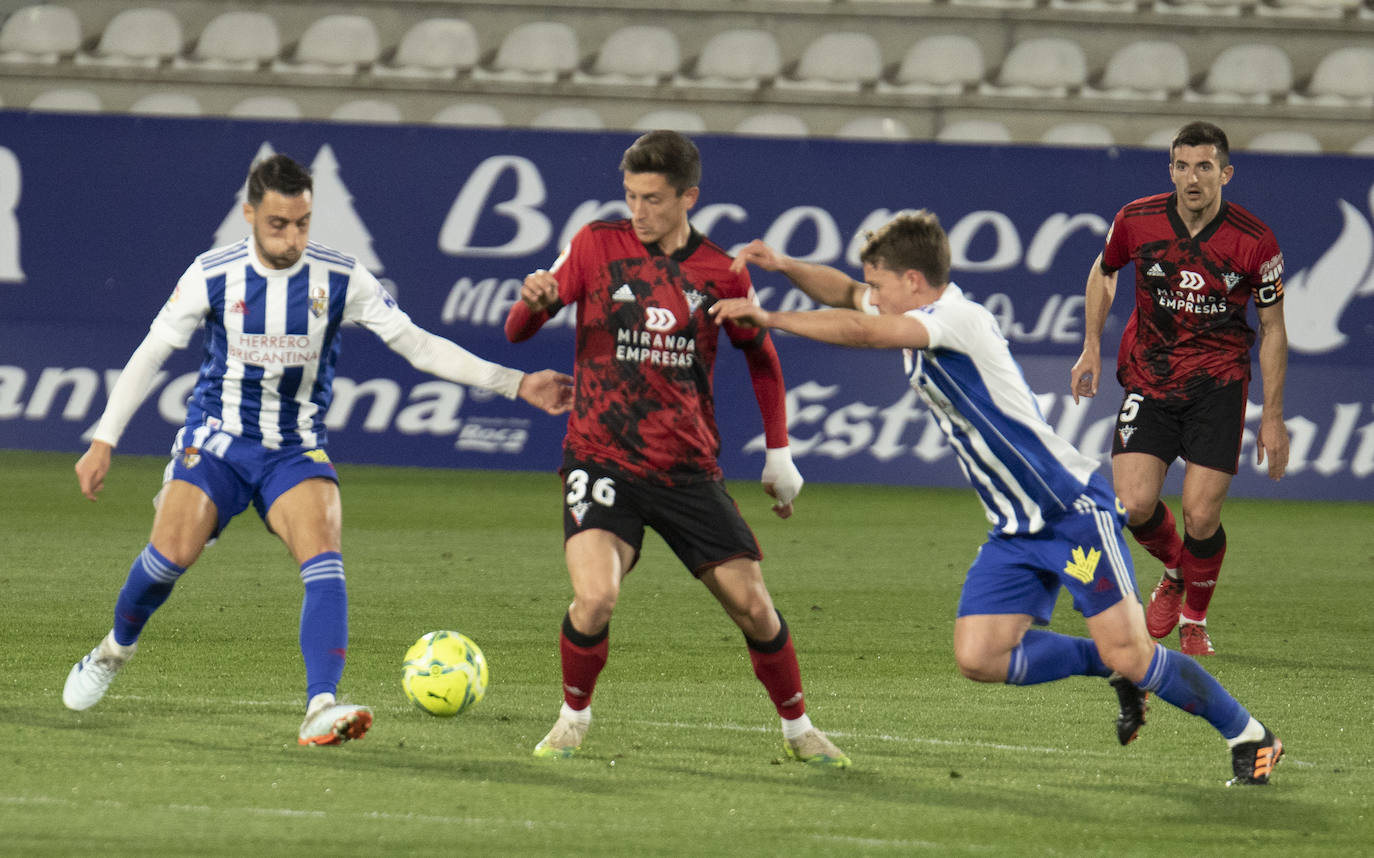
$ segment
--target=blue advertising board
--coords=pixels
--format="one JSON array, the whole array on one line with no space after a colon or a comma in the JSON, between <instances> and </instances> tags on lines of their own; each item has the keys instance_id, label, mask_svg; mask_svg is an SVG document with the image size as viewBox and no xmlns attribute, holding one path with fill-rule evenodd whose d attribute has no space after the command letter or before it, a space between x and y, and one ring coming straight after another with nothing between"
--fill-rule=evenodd
<instances>
[{"instance_id":1,"label":"blue advertising board","mask_svg":"<svg viewBox=\"0 0 1374 858\"><path fill-rule=\"evenodd\" d=\"M617 162L633 134L106 116L62 116L0 110L0 448L82 451L101 412L110 386L182 272L197 254L248 234L241 210L244 178L252 161L265 152L285 152L311 167L317 183L312 238L360 257L419 324L491 360L526 369L570 368L574 341L567 311L532 341L510 345L501 325L526 273L549 265L576 229L591 219L624 215ZM1076 406L1067 392L1069 371L1082 346L1084 278L1116 210L1132 199L1169 189L1166 155L1159 151L748 138L701 135L704 175L693 223L729 250L759 236L790 255L858 272L856 254L864 233L903 208L937 211L952 239L954 280L996 314L1052 426L1106 468L1120 388L1108 377L1096 399ZM1254 462L1260 395L1254 383L1242 462L1233 495L1374 500L1374 158L1234 153L1236 175L1226 192L1270 224L1285 254L1289 364L1285 412L1293 443L1288 475L1274 484ZM365 330L346 331L329 423L331 455L338 461L448 467L553 470L566 420L418 373ZM963 477L927 412L904 382L899 354L839 349L779 334L795 456L808 481L963 486ZM724 469L731 478L756 478L762 464L762 428L742 358L725 348L716 375ZM120 443L121 453L165 454L181 418L199 355L199 340L170 360ZM778 275L755 271L755 287L769 309L810 307L808 299ZM1111 361L1130 306L1131 271L1126 271L1104 335L1104 360Z\"/></svg>"}]
</instances>

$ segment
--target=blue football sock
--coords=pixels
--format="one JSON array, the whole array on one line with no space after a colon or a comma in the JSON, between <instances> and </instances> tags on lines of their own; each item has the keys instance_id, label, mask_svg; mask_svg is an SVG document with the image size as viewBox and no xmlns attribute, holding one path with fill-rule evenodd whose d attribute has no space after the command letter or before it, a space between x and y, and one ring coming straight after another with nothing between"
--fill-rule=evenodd
<instances>
[{"instance_id":1,"label":"blue football sock","mask_svg":"<svg viewBox=\"0 0 1374 858\"><path fill-rule=\"evenodd\" d=\"M133 562L124 585L120 590L115 607L114 627L114 638L117 643L127 646L136 642L149 618L168 598L177 579L184 573L185 569L170 562L149 544L144 549Z\"/></svg>"},{"instance_id":2,"label":"blue football sock","mask_svg":"<svg viewBox=\"0 0 1374 858\"><path fill-rule=\"evenodd\" d=\"M348 604L342 557L339 552L324 552L306 561L299 569L305 590L301 613L299 643L306 669L307 700L320 693L335 693L344 669L348 635Z\"/></svg>"},{"instance_id":3,"label":"blue football sock","mask_svg":"<svg viewBox=\"0 0 1374 858\"><path fill-rule=\"evenodd\" d=\"M1099 656L1096 646L1091 639L1065 635L1044 630L1033 629L1026 632L1020 645L1012 651L1006 683L1013 685L1032 685L1080 675L1105 677L1111 674Z\"/></svg>"},{"instance_id":4,"label":"blue football sock","mask_svg":"<svg viewBox=\"0 0 1374 858\"><path fill-rule=\"evenodd\" d=\"M1249 722L1251 714L1234 699L1217 680L1192 658L1157 645L1145 678L1140 687L1153 692L1162 699L1189 713L1203 718L1211 724L1228 740L1240 735Z\"/></svg>"}]
</instances>

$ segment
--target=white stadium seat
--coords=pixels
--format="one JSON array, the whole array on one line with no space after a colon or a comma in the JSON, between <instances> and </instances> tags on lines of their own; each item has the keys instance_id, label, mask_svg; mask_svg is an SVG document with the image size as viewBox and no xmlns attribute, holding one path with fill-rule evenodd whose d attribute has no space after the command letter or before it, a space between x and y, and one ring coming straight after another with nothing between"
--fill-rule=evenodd
<instances>
[{"instance_id":1,"label":"white stadium seat","mask_svg":"<svg viewBox=\"0 0 1374 858\"><path fill-rule=\"evenodd\" d=\"M299 104L285 96L254 96L246 98L234 105L228 112L229 117L258 119L284 119L289 120L302 118L303 114Z\"/></svg>"},{"instance_id":2,"label":"white stadium seat","mask_svg":"<svg viewBox=\"0 0 1374 858\"><path fill-rule=\"evenodd\" d=\"M780 75L782 65L780 48L775 36L766 30L734 29L715 34L705 43L690 75L677 75L673 82L675 86L695 86L713 88L757 89Z\"/></svg>"},{"instance_id":3,"label":"white stadium seat","mask_svg":"<svg viewBox=\"0 0 1374 858\"><path fill-rule=\"evenodd\" d=\"M487 104L464 102L447 106L438 111L430 120L431 124L442 125L484 127L500 127L506 125L505 117L498 108Z\"/></svg>"},{"instance_id":4,"label":"white stadium seat","mask_svg":"<svg viewBox=\"0 0 1374 858\"><path fill-rule=\"evenodd\" d=\"M477 66L472 72L474 79L553 83L573 72L581 59L577 33L567 24L545 21L522 23L506 35L489 67Z\"/></svg>"},{"instance_id":5,"label":"white stadium seat","mask_svg":"<svg viewBox=\"0 0 1374 858\"><path fill-rule=\"evenodd\" d=\"M480 59L478 36L474 27L468 21L457 18L430 18L417 23L406 32L389 63L375 65L372 72L380 76L417 77L452 79L476 66Z\"/></svg>"},{"instance_id":6,"label":"white stadium seat","mask_svg":"<svg viewBox=\"0 0 1374 858\"><path fill-rule=\"evenodd\" d=\"M1287 95L1292 87L1293 74L1289 56L1280 48L1272 44L1247 43L1227 46L1213 61L1198 92L1189 91L1184 94L1185 100L1225 103L1242 103L1265 104Z\"/></svg>"},{"instance_id":7,"label":"white stadium seat","mask_svg":"<svg viewBox=\"0 0 1374 858\"><path fill-rule=\"evenodd\" d=\"M1360 155L1374 155L1374 134L1365 137L1353 144L1349 151L1351 154Z\"/></svg>"},{"instance_id":8,"label":"white stadium seat","mask_svg":"<svg viewBox=\"0 0 1374 858\"><path fill-rule=\"evenodd\" d=\"M569 129L582 129L597 130L606 128L604 120L594 109L583 107L557 107L545 111L535 116L530 123L531 128Z\"/></svg>"},{"instance_id":9,"label":"white stadium seat","mask_svg":"<svg viewBox=\"0 0 1374 858\"><path fill-rule=\"evenodd\" d=\"M985 84L979 89L989 94L1041 97L1063 97L1084 84L1087 78L1087 61L1082 47L1076 42L1069 39L1056 37L1030 38L1015 44L1004 60L998 73L995 85Z\"/></svg>"},{"instance_id":10,"label":"white stadium seat","mask_svg":"<svg viewBox=\"0 0 1374 858\"><path fill-rule=\"evenodd\" d=\"M871 34L859 32L832 32L823 34L807 45L792 76L778 78L774 85L780 89L792 89L858 92L865 86L875 83L883 71L881 53L876 40Z\"/></svg>"},{"instance_id":11,"label":"white stadium seat","mask_svg":"<svg viewBox=\"0 0 1374 858\"><path fill-rule=\"evenodd\" d=\"M1141 147L1161 150L1167 153L1178 131L1177 127L1158 128L1146 136L1141 143Z\"/></svg>"},{"instance_id":12,"label":"white stadium seat","mask_svg":"<svg viewBox=\"0 0 1374 858\"><path fill-rule=\"evenodd\" d=\"M811 132L805 121L796 115L781 113L764 112L748 116L734 127L734 133L755 136L790 137L806 137Z\"/></svg>"},{"instance_id":13,"label":"white stadium seat","mask_svg":"<svg viewBox=\"0 0 1374 858\"><path fill-rule=\"evenodd\" d=\"M160 8L141 7L120 10L108 23L102 33L95 49L92 54L78 53L74 60L80 65L128 66L154 68L180 54L183 47L183 35L180 21L170 11Z\"/></svg>"},{"instance_id":14,"label":"white stadium seat","mask_svg":"<svg viewBox=\"0 0 1374 858\"><path fill-rule=\"evenodd\" d=\"M1361 6L1360 0L1270 0L1272 5L1262 3L1256 7L1256 14L1265 17L1313 18L1340 18L1351 12L1358 10Z\"/></svg>"},{"instance_id":15,"label":"white stadium seat","mask_svg":"<svg viewBox=\"0 0 1374 858\"><path fill-rule=\"evenodd\" d=\"M0 61L54 64L77 53L81 45L81 25L75 11L63 6L46 4L23 7L11 13L0 30Z\"/></svg>"},{"instance_id":16,"label":"white stadium seat","mask_svg":"<svg viewBox=\"0 0 1374 858\"><path fill-rule=\"evenodd\" d=\"M375 98L363 98L348 101L336 107L329 115L330 120L363 123L389 124L402 122L403 117L400 109L395 103Z\"/></svg>"},{"instance_id":17,"label":"white stadium seat","mask_svg":"<svg viewBox=\"0 0 1374 858\"><path fill-rule=\"evenodd\" d=\"M1258 134L1243 147L1245 151L1283 153L1319 153L1323 150L1320 141L1309 132L1294 130L1272 130Z\"/></svg>"},{"instance_id":18,"label":"white stadium seat","mask_svg":"<svg viewBox=\"0 0 1374 858\"><path fill-rule=\"evenodd\" d=\"M1152 6L1152 14L1164 16L1193 15L1214 17L1221 16L1240 16L1243 12L1256 6L1259 0L1155 0Z\"/></svg>"},{"instance_id":19,"label":"white stadium seat","mask_svg":"<svg viewBox=\"0 0 1374 858\"><path fill-rule=\"evenodd\" d=\"M675 109L665 109L650 112L642 116L633 123L632 129L645 131L661 129L671 130L686 134L706 132L707 128L705 121L700 114L691 111Z\"/></svg>"},{"instance_id":20,"label":"white stadium seat","mask_svg":"<svg viewBox=\"0 0 1374 858\"><path fill-rule=\"evenodd\" d=\"M1040 142L1049 145L1098 147L1111 146L1115 144L1114 134L1107 127L1099 123L1087 122L1067 122L1052 126L1044 132L1040 138Z\"/></svg>"},{"instance_id":21,"label":"white stadium seat","mask_svg":"<svg viewBox=\"0 0 1374 858\"><path fill-rule=\"evenodd\" d=\"M1180 45L1173 41L1142 40L1129 43L1112 54L1103 73L1099 88L1085 91L1085 95L1115 98L1127 98L1164 100L1182 93L1187 88L1190 77L1188 57Z\"/></svg>"},{"instance_id":22,"label":"white stadium seat","mask_svg":"<svg viewBox=\"0 0 1374 858\"><path fill-rule=\"evenodd\" d=\"M982 142L1003 143L1013 142L1011 133L1007 125L995 120L970 119L951 122L940 129L936 135L936 141L951 143L978 143Z\"/></svg>"},{"instance_id":23,"label":"white stadium seat","mask_svg":"<svg viewBox=\"0 0 1374 858\"><path fill-rule=\"evenodd\" d=\"M969 91L982 81L986 71L981 46L970 37L959 34L930 35L920 39L907 50L890 83L880 80L877 85L877 92L894 92L918 94L958 94Z\"/></svg>"},{"instance_id":24,"label":"white stadium seat","mask_svg":"<svg viewBox=\"0 0 1374 858\"><path fill-rule=\"evenodd\" d=\"M194 95L174 92L155 92L140 97L129 107L128 113L138 115L171 116L200 116L204 111L199 101Z\"/></svg>"},{"instance_id":25,"label":"white stadium seat","mask_svg":"<svg viewBox=\"0 0 1374 858\"><path fill-rule=\"evenodd\" d=\"M681 51L677 36L666 27L645 25L630 25L615 30L604 41L589 72L575 72L572 79L576 82L615 85L632 85L655 86L667 80L678 71L681 63Z\"/></svg>"},{"instance_id":26,"label":"white stadium seat","mask_svg":"<svg viewBox=\"0 0 1374 858\"><path fill-rule=\"evenodd\" d=\"M835 133L836 137L846 139L887 140L910 140L912 136L906 124L898 119L886 116L863 116L849 120L839 127Z\"/></svg>"},{"instance_id":27,"label":"white stadium seat","mask_svg":"<svg viewBox=\"0 0 1374 858\"><path fill-rule=\"evenodd\" d=\"M372 20L364 15L344 14L331 14L318 19L308 26L298 42L290 60L280 60L272 64L273 69L280 72L334 75L351 75L376 62L380 54L379 39L376 27Z\"/></svg>"},{"instance_id":28,"label":"white stadium seat","mask_svg":"<svg viewBox=\"0 0 1374 858\"><path fill-rule=\"evenodd\" d=\"M281 39L276 20L266 13L258 11L230 11L222 13L211 20L202 32L189 58L175 58L174 63L177 67L217 70L255 71L278 57L281 50Z\"/></svg>"},{"instance_id":29,"label":"white stadium seat","mask_svg":"<svg viewBox=\"0 0 1374 858\"><path fill-rule=\"evenodd\" d=\"M1290 94L1290 101L1297 103L1306 103L1336 106L1374 106L1374 47L1361 45L1336 49L1320 60L1303 94Z\"/></svg>"},{"instance_id":30,"label":"white stadium seat","mask_svg":"<svg viewBox=\"0 0 1374 858\"><path fill-rule=\"evenodd\" d=\"M60 88L43 92L33 99L29 106L30 110L53 112L95 113L103 111L103 103L99 96L90 91L81 89Z\"/></svg>"}]
</instances>

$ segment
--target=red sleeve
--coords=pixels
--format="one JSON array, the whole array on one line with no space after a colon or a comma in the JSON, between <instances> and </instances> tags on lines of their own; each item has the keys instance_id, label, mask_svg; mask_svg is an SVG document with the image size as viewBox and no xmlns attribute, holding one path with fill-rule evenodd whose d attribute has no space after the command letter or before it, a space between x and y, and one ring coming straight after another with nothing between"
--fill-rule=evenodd
<instances>
[{"instance_id":1,"label":"red sleeve","mask_svg":"<svg viewBox=\"0 0 1374 858\"><path fill-rule=\"evenodd\" d=\"M1101 266L1105 274L1114 272L1122 268L1131 261L1127 230L1123 222L1124 209L1117 213L1107 236L1103 253Z\"/></svg>"},{"instance_id":2,"label":"red sleeve","mask_svg":"<svg viewBox=\"0 0 1374 858\"><path fill-rule=\"evenodd\" d=\"M534 335L553 314L557 312L557 308L552 308L535 313L521 300L517 300L509 312L505 325L505 332L508 339L511 343L520 342Z\"/></svg>"},{"instance_id":3,"label":"red sleeve","mask_svg":"<svg viewBox=\"0 0 1374 858\"><path fill-rule=\"evenodd\" d=\"M771 338L765 333L754 345L743 348L755 394L764 423L766 447L770 449L785 447L789 443L787 427L786 390L779 358Z\"/></svg>"}]
</instances>

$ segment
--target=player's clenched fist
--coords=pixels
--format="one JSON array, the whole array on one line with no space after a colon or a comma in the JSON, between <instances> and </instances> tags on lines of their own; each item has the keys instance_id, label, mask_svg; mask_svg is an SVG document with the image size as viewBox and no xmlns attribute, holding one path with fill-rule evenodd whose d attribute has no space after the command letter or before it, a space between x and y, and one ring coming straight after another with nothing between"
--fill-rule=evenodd
<instances>
[{"instance_id":1,"label":"player's clenched fist","mask_svg":"<svg viewBox=\"0 0 1374 858\"><path fill-rule=\"evenodd\" d=\"M558 301L558 283L553 274L546 270L540 269L527 276L523 282L520 294L521 300L533 311L538 312L547 309Z\"/></svg>"}]
</instances>

